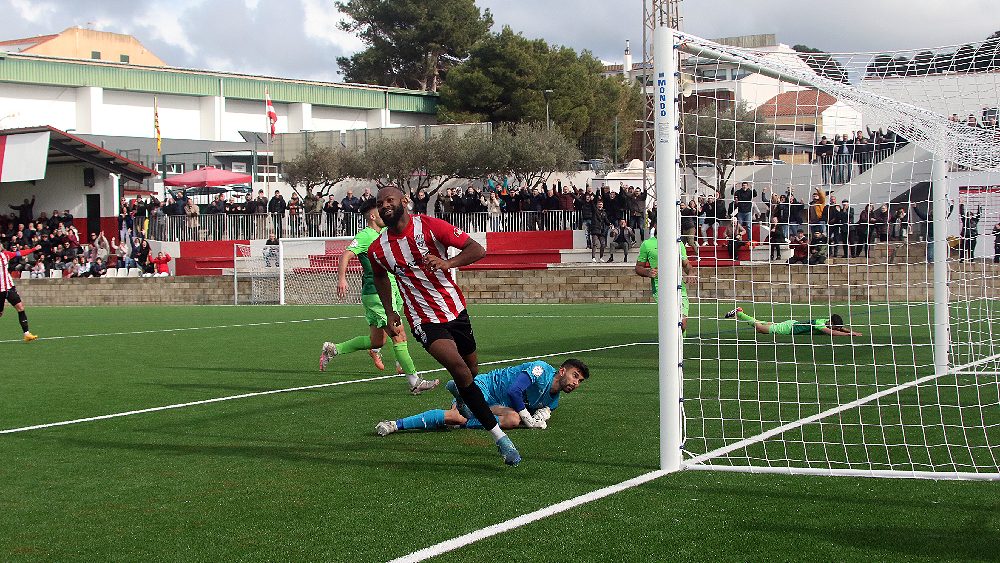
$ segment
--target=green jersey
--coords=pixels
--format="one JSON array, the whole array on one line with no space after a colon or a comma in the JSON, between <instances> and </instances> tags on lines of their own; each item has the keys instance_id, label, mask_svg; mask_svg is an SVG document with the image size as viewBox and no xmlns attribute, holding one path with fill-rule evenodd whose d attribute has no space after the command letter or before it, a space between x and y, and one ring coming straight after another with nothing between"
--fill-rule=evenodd
<instances>
[{"instance_id":1,"label":"green jersey","mask_svg":"<svg viewBox=\"0 0 1000 563\"><path fill-rule=\"evenodd\" d=\"M769 325L768 330L769 334L788 335L796 335L807 334L813 332L821 333L828 326L829 319L813 319L815 320L803 321L789 320Z\"/></svg>"},{"instance_id":2,"label":"green jersey","mask_svg":"<svg viewBox=\"0 0 1000 563\"><path fill-rule=\"evenodd\" d=\"M377 291L374 283L374 277L370 260L368 256L368 249L381 233L370 227L366 227L358 233L352 242L348 245L347 249L356 255L362 266L362 295L377 295ZM390 272L389 277L395 295L398 291L394 277Z\"/></svg>"},{"instance_id":3,"label":"green jersey","mask_svg":"<svg viewBox=\"0 0 1000 563\"><path fill-rule=\"evenodd\" d=\"M651 237L641 243L637 260L640 263L648 263L650 268L657 268L658 262L657 245L657 241L656 237ZM658 278L654 276L651 280L651 287L654 297L658 295ZM680 246L683 250L683 245Z\"/></svg>"}]
</instances>

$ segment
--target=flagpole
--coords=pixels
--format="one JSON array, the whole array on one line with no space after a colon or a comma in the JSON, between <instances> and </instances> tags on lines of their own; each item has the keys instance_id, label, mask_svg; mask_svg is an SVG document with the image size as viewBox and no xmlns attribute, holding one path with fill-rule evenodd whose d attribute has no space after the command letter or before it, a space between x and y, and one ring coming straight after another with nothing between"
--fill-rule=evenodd
<instances>
[{"instance_id":1,"label":"flagpole","mask_svg":"<svg viewBox=\"0 0 1000 563\"><path fill-rule=\"evenodd\" d=\"M270 133L271 127L271 122L269 114L269 92L266 86L265 88L265 131L266 139L265 156L264 160L266 169L267 155L270 151L270 147L271 137ZM265 175L266 194L271 194L269 183L269 175Z\"/></svg>"}]
</instances>

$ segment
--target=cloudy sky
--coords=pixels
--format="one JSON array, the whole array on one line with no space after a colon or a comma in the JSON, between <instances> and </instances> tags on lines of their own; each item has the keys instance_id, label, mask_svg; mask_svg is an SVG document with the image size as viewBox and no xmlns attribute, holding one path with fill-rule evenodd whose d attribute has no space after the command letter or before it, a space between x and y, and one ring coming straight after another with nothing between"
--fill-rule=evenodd
<instances>
[{"instance_id":1,"label":"cloudy sky","mask_svg":"<svg viewBox=\"0 0 1000 563\"><path fill-rule=\"evenodd\" d=\"M335 29L339 16L332 0L0 0L4 21L0 40L52 33L76 25L134 35L170 65L174 66L322 80L339 80L335 58L363 48L356 38ZM780 2L772 0L684 0L681 5L684 31L709 38L756 33L776 33L781 43L801 43L834 52L877 51L950 45L979 40L1000 29L998 0L843 0L832 2ZM479 7L491 9L497 26L508 25L527 36L590 51L606 61L620 62L625 39L631 39L634 52L641 53L641 0L478 0Z\"/></svg>"}]
</instances>

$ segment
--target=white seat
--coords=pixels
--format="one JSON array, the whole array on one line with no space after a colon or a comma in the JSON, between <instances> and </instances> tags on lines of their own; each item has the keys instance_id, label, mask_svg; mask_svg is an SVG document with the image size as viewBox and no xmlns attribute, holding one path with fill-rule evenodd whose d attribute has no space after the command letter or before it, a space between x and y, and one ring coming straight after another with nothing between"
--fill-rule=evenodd
<instances>
[{"instance_id":1,"label":"white seat","mask_svg":"<svg viewBox=\"0 0 1000 563\"><path fill-rule=\"evenodd\" d=\"M62 278L63 276L63 272L62 270L52 269L49 273L49 278Z\"/></svg>"},{"instance_id":2,"label":"white seat","mask_svg":"<svg viewBox=\"0 0 1000 563\"><path fill-rule=\"evenodd\" d=\"M127 277L140 277L141 273L141 271L137 268L129 268L127 273Z\"/></svg>"},{"instance_id":3,"label":"white seat","mask_svg":"<svg viewBox=\"0 0 1000 563\"><path fill-rule=\"evenodd\" d=\"M118 270L114 268L111 268L106 271L104 277L117 277L117 274Z\"/></svg>"},{"instance_id":4,"label":"white seat","mask_svg":"<svg viewBox=\"0 0 1000 563\"><path fill-rule=\"evenodd\" d=\"M128 268L117 268L117 277L127 277L128 273Z\"/></svg>"}]
</instances>

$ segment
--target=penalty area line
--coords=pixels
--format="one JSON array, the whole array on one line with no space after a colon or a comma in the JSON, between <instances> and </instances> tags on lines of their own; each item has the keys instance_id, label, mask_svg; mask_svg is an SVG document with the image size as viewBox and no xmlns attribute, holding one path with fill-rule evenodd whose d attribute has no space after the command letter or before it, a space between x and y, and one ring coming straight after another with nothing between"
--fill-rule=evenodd
<instances>
[{"instance_id":1,"label":"penalty area line","mask_svg":"<svg viewBox=\"0 0 1000 563\"><path fill-rule=\"evenodd\" d=\"M405 373L389 375L287 388L241 394L148 408L96 416L8 429L0 430L0 434L10 434L83 423L176 409L248 398L341 386L348 384L370 382L404 377ZM549 357L600 351L639 345L653 345L657 343L645 342L633 342L599 347L520 358L515 358L480 363L483 366L519 362ZM418 376L445 371L443 367L431 370L417 371Z\"/></svg>"},{"instance_id":2,"label":"penalty area line","mask_svg":"<svg viewBox=\"0 0 1000 563\"><path fill-rule=\"evenodd\" d=\"M240 328L303 323L342 320L363 318L363 316L355 315L332 317L306 319L299 319L283 321L268 321L253 323L192 327L185 327L136 331L74 335L51 336L38 338L37 342L45 341L112 336L155 334L216 329ZM0 340L0 344L22 342L22 339L12 339L10 340Z\"/></svg>"},{"instance_id":3,"label":"penalty area line","mask_svg":"<svg viewBox=\"0 0 1000 563\"><path fill-rule=\"evenodd\" d=\"M656 470L613 485L608 486L508 520L444 541L392 560L388 563L414 563L435 557L485 539L569 510L577 507L644 484L669 474L666 470Z\"/></svg>"}]
</instances>

